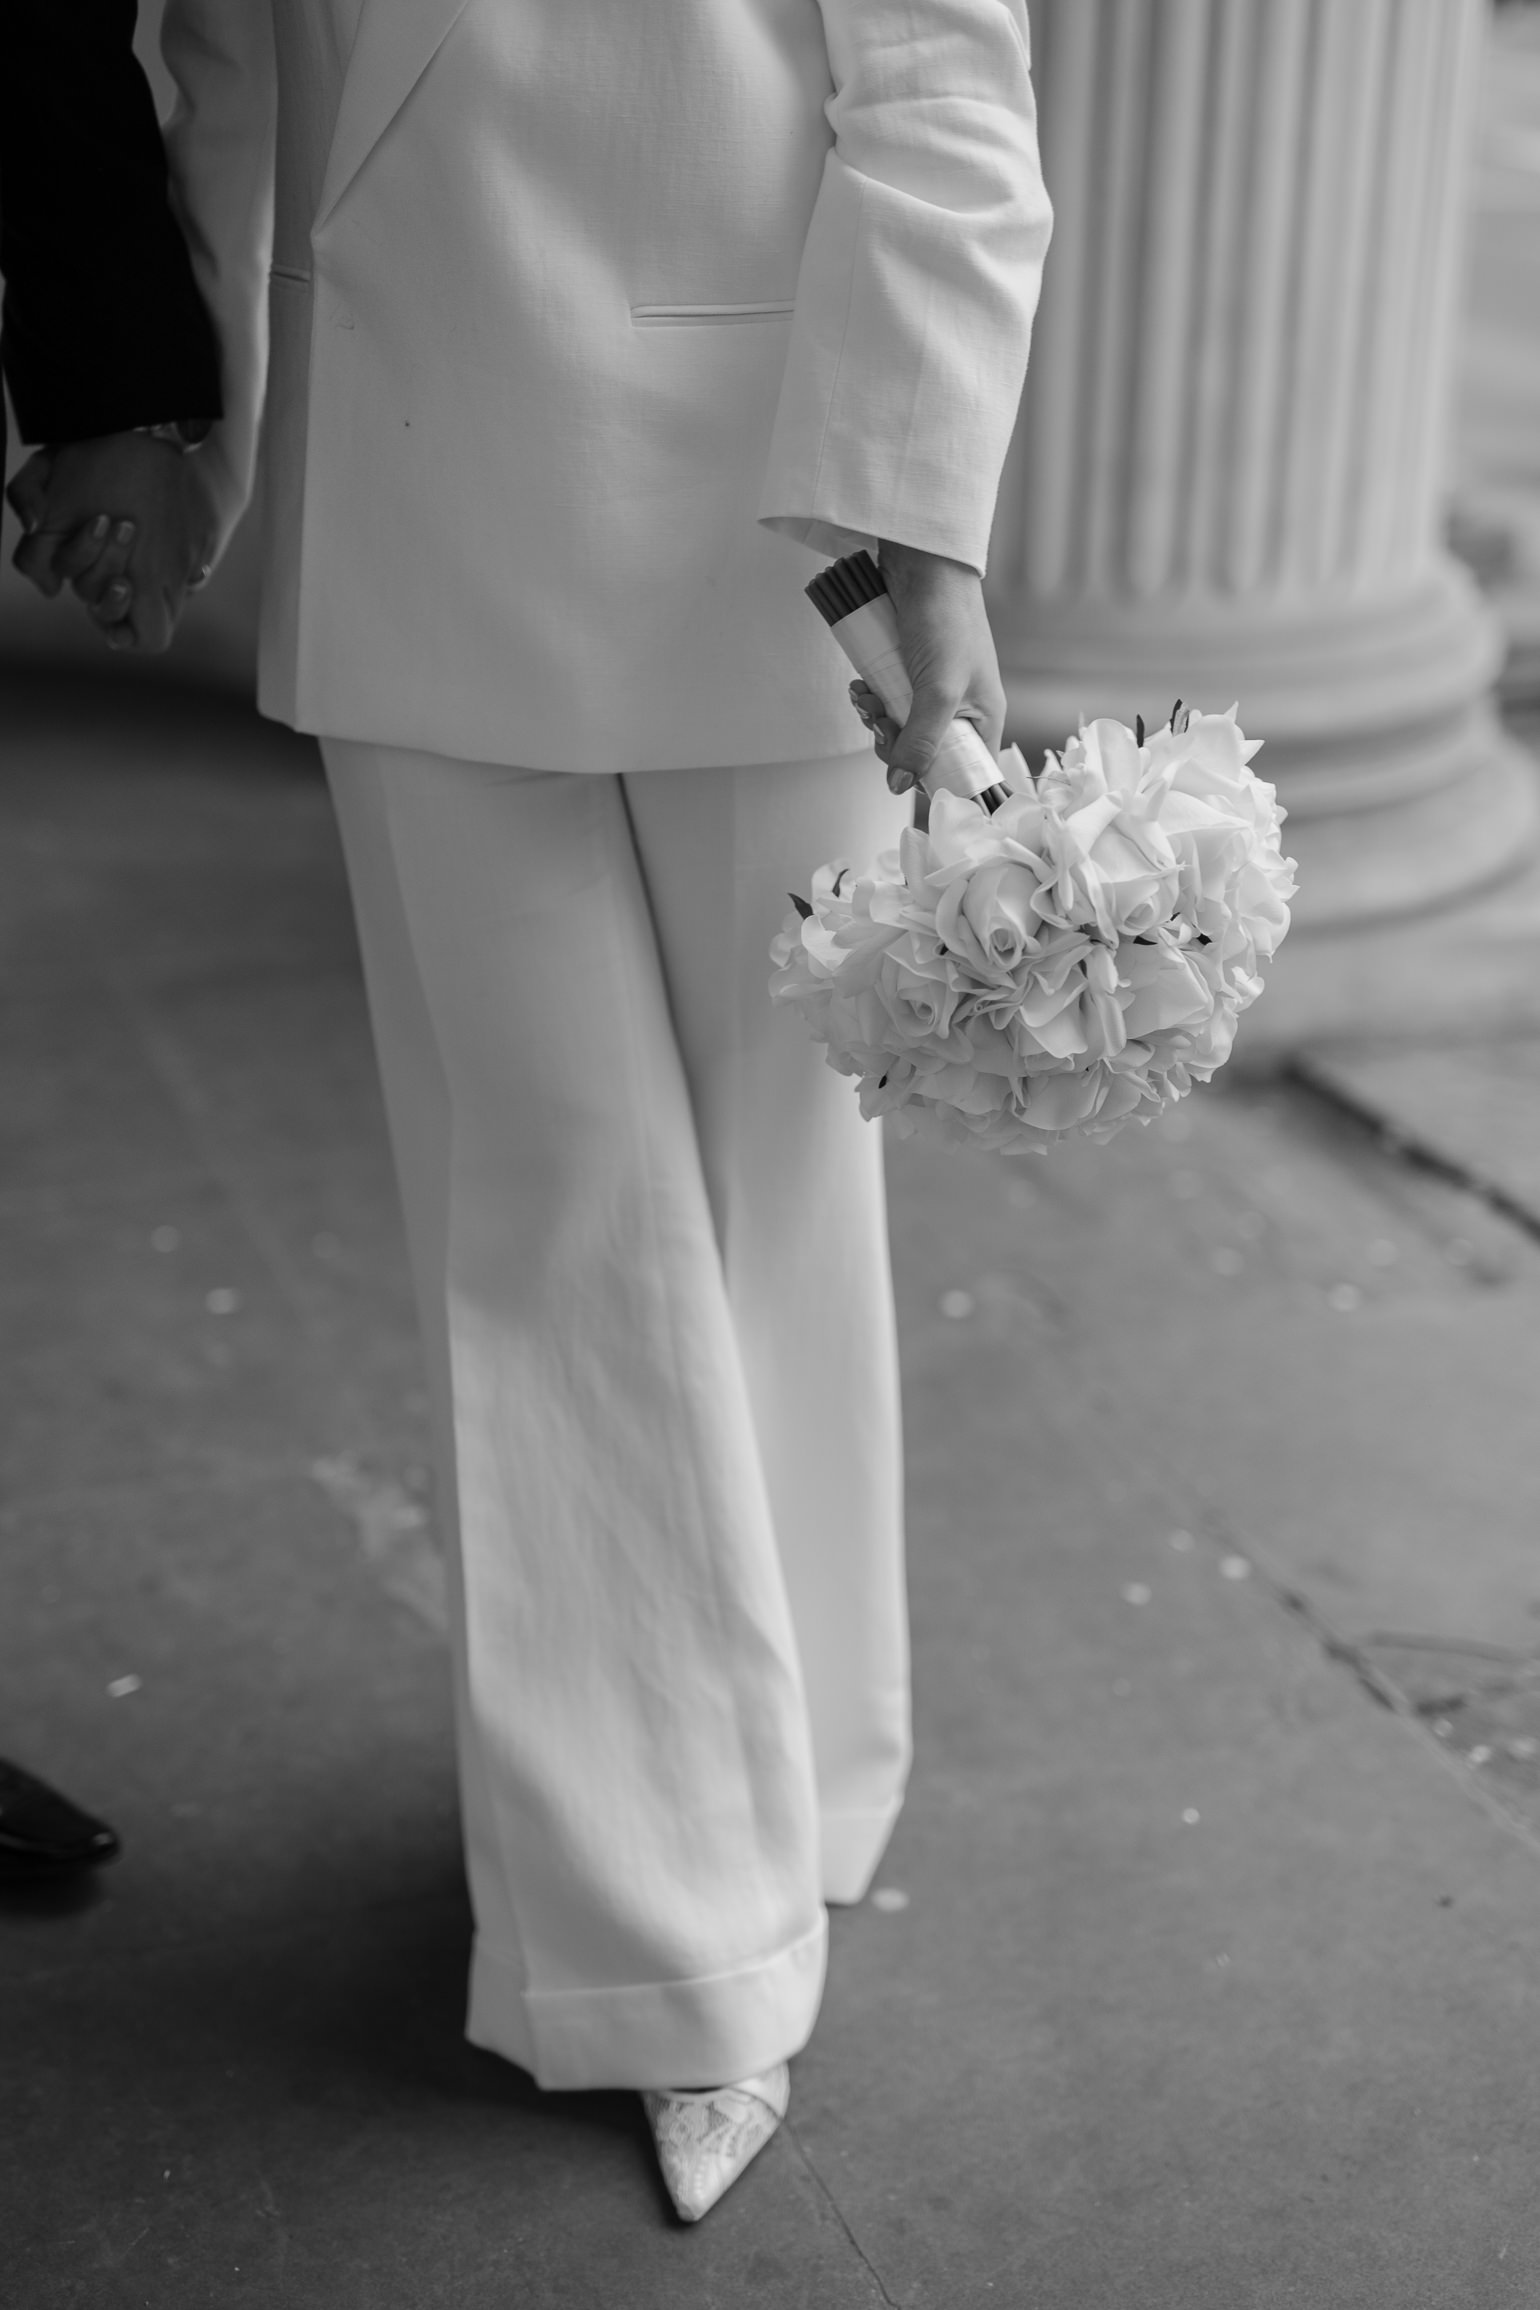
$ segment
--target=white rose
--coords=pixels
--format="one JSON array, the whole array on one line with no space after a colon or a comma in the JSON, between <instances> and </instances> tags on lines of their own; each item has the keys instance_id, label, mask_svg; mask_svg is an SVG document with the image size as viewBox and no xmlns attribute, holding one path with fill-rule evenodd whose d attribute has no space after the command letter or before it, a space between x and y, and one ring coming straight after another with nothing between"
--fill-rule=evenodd
<instances>
[{"instance_id":1,"label":"white rose","mask_svg":"<svg viewBox=\"0 0 1540 2310\"><path fill-rule=\"evenodd\" d=\"M907 940L885 953L873 989L902 1045L946 1039L960 998L958 988L949 980L943 961L914 954L914 942Z\"/></svg>"},{"instance_id":2,"label":"white rose","mask_svg":"<svg viewBox=\"0 0 1540 2310\"><path fill-rule=\"evenodd\" d=\"M1021 1104L1023 1119L1036 1129L1055 1132L1075 1129L1093 1117L1105 1096L1105 1084L1101 1068L1095 1067L1034 1076L1027 1082Z\"/></svg>"},{"instance_id":3,"label":"white rose","mask_svg":"<svg viewBox=\"0 0 1540 2310\"><path fill-rule=\"evenodd\" d=\"M980 866L966 880L952 884L937 911L937 931L942 940L965 924L986 971L998 980L1014 980L1024 959L1037 951L1039 922L1034 906L1038 885L1036 876L1024 865L1009 859Z\"/></svg>"},{"instance_id":4,"label":"white rose","mask_svg":"<svg viewBox=\"0 0 1540 2310\"><path fill-rule=\"evenodd\" d=\"M1159 943L1148 947L1128 946L1119 951L1119 965L1123 986L1123 1019L1127 1035L1136 1041L1175 1027L1195 1027L1208 1021L1215 1007L1215 993L1180 948Z\"/></svg>"}]
</instances>

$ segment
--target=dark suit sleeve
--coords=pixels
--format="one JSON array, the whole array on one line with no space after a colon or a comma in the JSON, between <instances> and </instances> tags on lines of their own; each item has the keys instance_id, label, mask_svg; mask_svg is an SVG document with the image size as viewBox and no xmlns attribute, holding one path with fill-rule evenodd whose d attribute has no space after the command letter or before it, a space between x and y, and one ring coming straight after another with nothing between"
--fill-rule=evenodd
<instances>
[{"instance_id":1,"label":"dark suit sleeve","mask_svg":"<svg viewBox=\"0 0 1540 2310\"><path fill-rule=\"evenodd\" d=\"M0 357L23 439L30 444L78 439L179 418L217 418L222 414L216 342L168 196L164 147L149 85L131 47L138 0L0 0L0 272L5 277Z\"/></svg>"}]
</instances>

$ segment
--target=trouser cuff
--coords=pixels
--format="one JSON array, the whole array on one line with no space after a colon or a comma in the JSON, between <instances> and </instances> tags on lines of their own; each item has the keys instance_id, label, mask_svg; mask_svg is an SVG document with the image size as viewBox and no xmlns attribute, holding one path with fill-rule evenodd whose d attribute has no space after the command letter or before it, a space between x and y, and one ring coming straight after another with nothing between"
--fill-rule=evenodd
<instances>
[{"instance_id":1,"label":"trouser cuff","mask_svg":"<svg viewBox=\"0 0 1540 2310\"><path fill-rule=\"evenodd\" d=\"M467 2035L472 2043L520 2064L546 2089L653 2088L729 2083L761 2072L799 2052L811 2033L824 1985L828 1922L821 1913L816 1926L776 1955L749 1968L677 1981L605 1988L544 1991L527 1988L520 1964L478 1940L473 1954Z\"/></svg>"}]
</instances>

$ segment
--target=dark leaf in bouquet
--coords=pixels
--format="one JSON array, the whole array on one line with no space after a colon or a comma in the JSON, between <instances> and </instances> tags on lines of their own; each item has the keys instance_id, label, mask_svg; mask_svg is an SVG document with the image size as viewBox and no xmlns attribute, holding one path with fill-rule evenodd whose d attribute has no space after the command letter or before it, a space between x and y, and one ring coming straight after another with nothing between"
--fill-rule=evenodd
<instances>
[{"instance_id":1,"label":"dark leaf in bouquet","mask_svg":"<svg viewBox=\"0 0 1540 2310\"><path fill-rule=\"evenodd\" d=\"M791 903L796 910L800 918L804 920L811 918L814 910L811 904L806 900L794 893L788 893Z\"/></svg>"}]
</instances>

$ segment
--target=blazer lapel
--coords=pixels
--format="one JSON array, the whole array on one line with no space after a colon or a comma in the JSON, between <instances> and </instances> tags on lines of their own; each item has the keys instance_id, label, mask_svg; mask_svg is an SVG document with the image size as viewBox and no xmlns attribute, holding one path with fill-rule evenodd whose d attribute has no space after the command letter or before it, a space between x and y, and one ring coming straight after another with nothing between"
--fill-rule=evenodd
<instances>
[{"instance_id":1,"label":"blazer lapel","mask_svg":"<svg viewBox=\"0 0 1540 2310\"><path fill-rule=\"evenodd\" d=\"M365 0L344 82L339 110L329 153L314 230L323 224L421 76L469 0Z\"/></svg>"}]
</instances>

